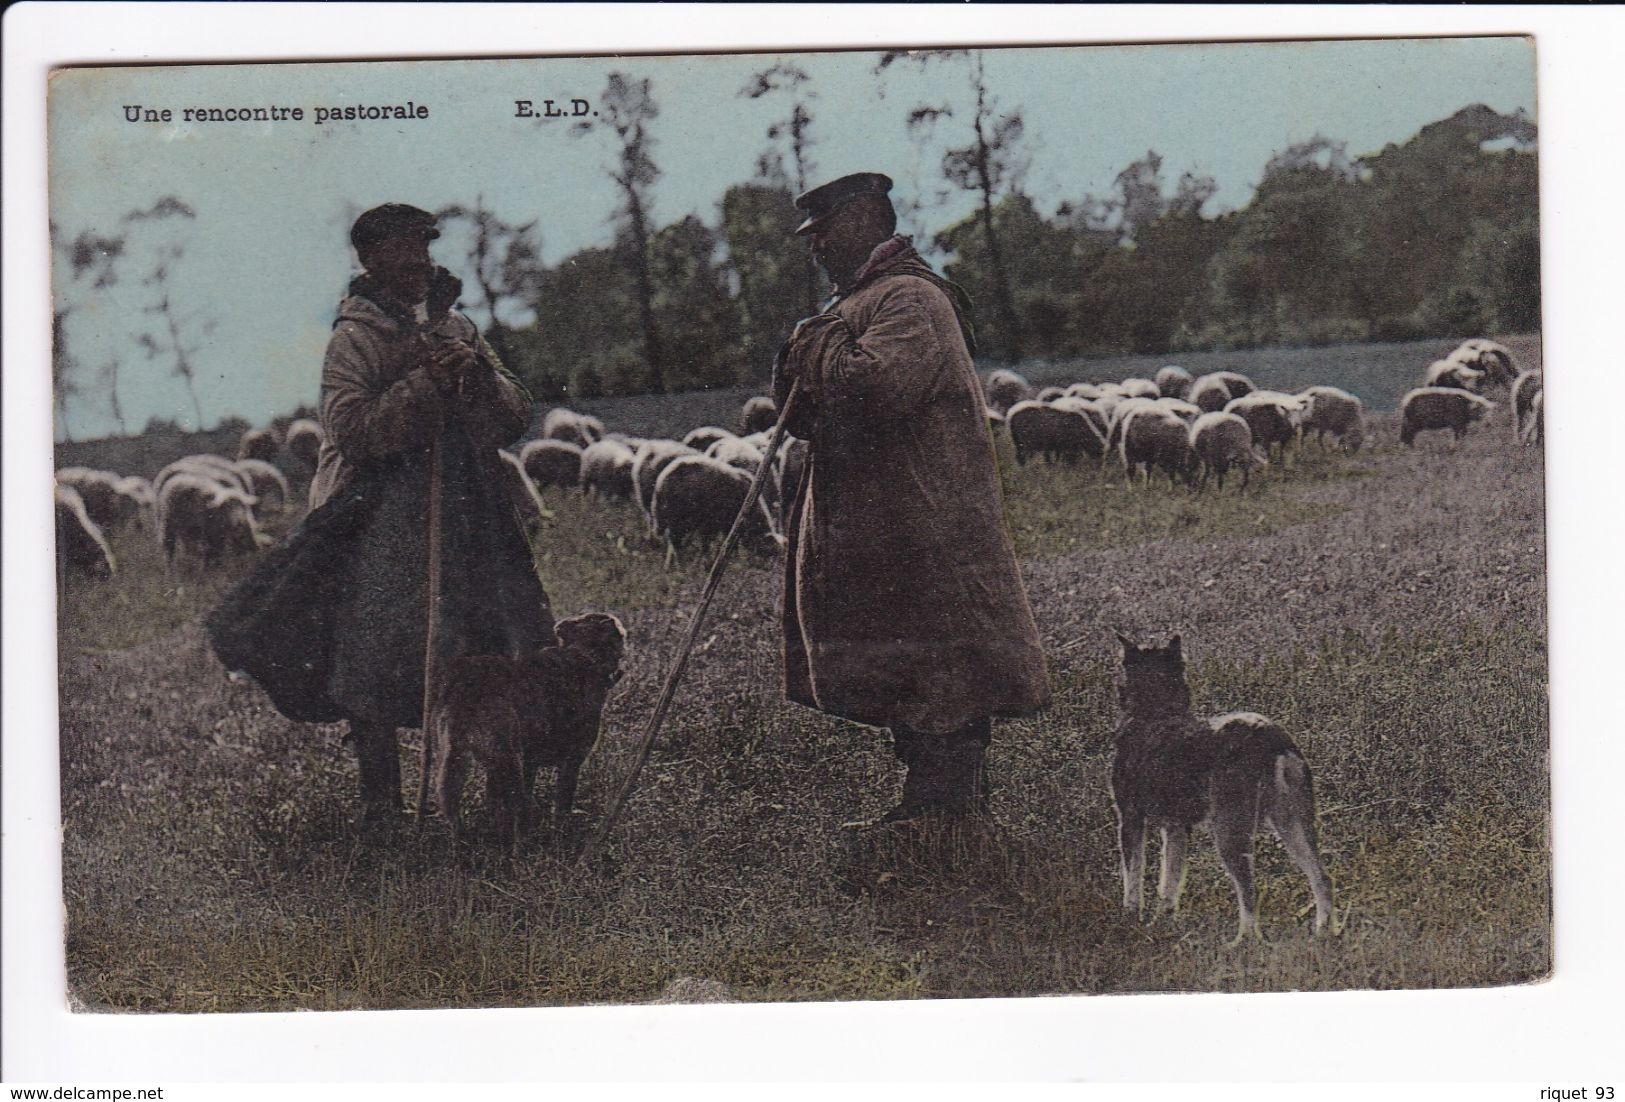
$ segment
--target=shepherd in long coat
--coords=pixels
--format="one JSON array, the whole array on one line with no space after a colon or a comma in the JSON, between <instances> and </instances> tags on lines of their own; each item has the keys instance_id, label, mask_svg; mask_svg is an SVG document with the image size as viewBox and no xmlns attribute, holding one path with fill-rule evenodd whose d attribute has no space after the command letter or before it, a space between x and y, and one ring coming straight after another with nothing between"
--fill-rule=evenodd
<instances>
[{"instance_id":1,"label":"shepherd in long coat","mask_svg":"<svg viewBox=\"0 0 1625 1102\"><path fill-rule=\"evenodd\" d=\"M504 492L497 449L522 435L530 415L529 397L500 364L468 318L452 308L461 283L430 260L427 243L439 235L432 214L401 204L387 204L360 215L350 236L365 273L354 279L339 309L321 373L321 418L325 434L310 492L310 514L284 544L272 550L205 620L215 651L228 668L248 671L289 719L318 722L347 719L357 754L362 799L369 821L385 817L401 804L397 728L420 726L425 677L429 566L427 521L433 456L438 456L441 489L439 654L516 654L554 643L553 621L524 533Z\"/></svg>"},{"instance_id":2,"label":"shepherd in long coat","mask_svg":"<svg viewBox=\"0 0 1625 1102\"><path fill-rule=\"evenodd\" d=\"M986 804L984 755L991 736L990 717L1026 714L1047 705L1049 692L1043 655L1004 519L983 399L970 354L969 304L959 289L936 275L896 230L887 177L863 172L812 190L795 201L809 216L796 232L809 238L814 258L830 275L836 294L825 312L800 322L775 364L775 390L782 408L792 382L801 384L787 429L809 442L808 460L789 521L783 620L786 687L789 700L892 732L896 752L907 768L902 802L883 818L894 823L926 814L958 815Z\"/></svg>"}]
</instances>

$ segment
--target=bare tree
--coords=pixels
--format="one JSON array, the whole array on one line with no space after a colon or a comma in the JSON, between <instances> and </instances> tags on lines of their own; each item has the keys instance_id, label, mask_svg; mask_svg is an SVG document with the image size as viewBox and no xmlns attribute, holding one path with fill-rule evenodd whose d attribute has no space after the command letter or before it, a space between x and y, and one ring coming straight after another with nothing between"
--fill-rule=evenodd
<instances>
[{"instance_id":1,"label":"bare tree","mask_svg":"<svg viewBox=\"0 0 1625 1102\"><path fill-rule=\"evenodd\" d=\"M543 281L540 240L535 219L518 225L504 220L484 206L483 196L477 196L472 208L452 203L437 212L437 217L455 233L462 227L468 234L467 270L481 297L479 302L467 305L488 315L487 338L500 359L507 363L511 358L508 337L511 322L521 325L535 308Z\"/></svg>"},{"instance_id":2,"label":"bare tree","mask_svg":"<svg viewBox=\"0 0 1625 1102\"><path fill-rule=\"evenodd\" d=\"M793 176L786 172L784 154L773 146L758 160L758 174L771 182L784 179L798 195L808 190L809 177L816 167L808 152L812 142L809 134L812 118L808 105L817 96L805 87L812 80L805 71L790 62L782 61L772 67L754 74L739 94L753 100L775 93L787 96L792 102L789 116L770 125L766 133L770 142L787 141ZM808 252L800 265L802 309L809 315L817 311L819 281L817 269Z\"/></svg>"},{"instance_id":3,"label":"bare tree","mask_svg":"<svg viewBox=\"0 0 1625 1102\"><path fill-rule=\"evenodd\" d=\"M117 263L126 248L124 237L106 237L89 230L82 231L69 241L64 239L61 229L53 220L49 225L49 234L55 260L60 264L65 263L69 278L66 285L58 287L53 305L52 352L53 401L58 422L66 439L72 440L68 417L69 400L83 392L77 377L78 362L69 348L68 321L81 305L80 297L85 290L100 291L115 284L118 276Z\"/></svg>"},{"instance_id":4,"label":"bare tree","mask_svg":"<svg viewBox=\"0 0 1625 1102\"><path fill-rule=\"evenodd\" d=\"M596 117L575 123L571 131L578 136L606 126L613 131L620 145L616 163L606 171L621 190L623 201L617 215L625 220L617 244L635 278L645 358L651 391L662 394L667 384L664 357L653 306L654 292L650 260L649 191L661 173L650 155L656 140L648 133L647 124L658 116L658 107L650 93L650 79L635 80L615 71L609 76Z\"/></svg>"},{"instance_id":5,"label":"bare tree","mask_svg":"<svg viewBox=\"0 0 1625 1102\"><path fill-rule=\"evenodd\" d=\"M172 359L171 374L181 378L193 403L196 429L203 430L204 423L196 388L196 371L193 355L203 347L202 337L213 331L214 321L200 321L197 312L183 314L173 299L172 282L175 267L185 254L185 241L177 236L164 236L156 247L156 260L141 285L151 289L152 300L142 311L154 317L156 323L136 335L136 340L146 352L149 360ZM166 227L175 219L196 220L195 210L174 196L165 196L149 209L130 212L124 219L127 224L149 223Z\"/></svg>"},{"instance_id":6,"label":"bare tree","mask_svg":"<svg viewBox=\"0 0 1625 1102\"><path fill-rule=\"evenodd\" d=\"M942 163L943 175L958 188L978 194L978 217L983 228L994 287L995 304L1008 359L1020 360L1024 343L1021 321L1015 306L994 216L995 201L1004 193L1017 189L1028 164L1020 147L1025 127L1019 110L1001 111L988 85L982 51L932 50L928 51L890 51L882 55L876 67L876 74L905 59L924 67L934 62L968 62L975 104L969 144L945 150ZM942 119L953 117L953 109L945 104L917 106L908 116L909 131L922 135L934 129Z\"/></svg>"}]
</instances>

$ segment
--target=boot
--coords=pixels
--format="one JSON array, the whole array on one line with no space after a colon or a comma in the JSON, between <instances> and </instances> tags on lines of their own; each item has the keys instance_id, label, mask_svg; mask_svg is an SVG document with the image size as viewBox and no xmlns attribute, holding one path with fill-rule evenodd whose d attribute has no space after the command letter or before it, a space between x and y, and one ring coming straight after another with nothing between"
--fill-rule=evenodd
<instances>
[{"instance_id":1,"label":"boot","mask_svg":"<svg viewBox=\"0 0 1625 1102\"><path fill-rule=\"evenodd\" d=\"M894 742L894 752L906 768L901 801L877 820L881 825L912 820L930 811L936 787L930 743L935 737L903 727L894 727L892 731Z\"/></svg>"},{"instance_id":2,"label":"boot","mask_svg":"<svg viewBox=\"0 0 1625 1102\"><path fill-rule=\"evenodd\" d=\"M982 815L988 813L990 788L986 768L986 752L991 732L990 720L981 719L943 737L940 746L941 766L938 802L945 814L956 819L969 814Z\"/></svg>"},{"instance_id":3,"label":"boot","mask_svg":"<svg viewBox=\"0 0 1625 1102\"><path fill-rule=\"evenodd\" d=\"M391 726L351 719L350 732L357 753L361 799L365 823L392 821L402 809L399 754L396 730Z\"/></svg>"}]
</instances>

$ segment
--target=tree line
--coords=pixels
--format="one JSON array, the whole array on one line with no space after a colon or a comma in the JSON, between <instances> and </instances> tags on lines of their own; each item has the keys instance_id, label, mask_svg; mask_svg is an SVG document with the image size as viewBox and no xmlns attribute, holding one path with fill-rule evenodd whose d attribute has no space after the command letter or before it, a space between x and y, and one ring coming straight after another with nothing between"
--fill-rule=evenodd
<instances>
[{"instance_id":1,"label":"tree line","mask_svg":"<svg viewBox=\"0 0 1625 1102\"><path fill-rule=\"evenodd\" d=\"M1278 152L1262 168L1255 194L1241 209L1210 213L1216 182L1189 172L1170 182L1154 149L1121 170L1107 195L1074 195L1045 215L1024 186L1032 152L1020 108L999 103L977 50L884 53L873 68L878 83L896 67L937 68L962 78L968 109L943 102L916 104L905 116L910 139L939 158L939 182L914 195L894 194L902 225L925 227L935 206L957 191L973 198L973 214L915 239L976 302L979 358L987 362L1532 331L1540 328L1536 127L1522 112L1507 116L1474 104L1379 152L1351 155L1344 142L1319 135ZM737 95L779 104L753 178L726 188L711 221L693 214L661 227L650 216L659 179L658 105L650 79L610 73L596 117L574 123L573 138L601 144L605 174L619 196L612 240L544 265L541 223L505 221L481 199L441 208L441 259L464 279L463 304L484 327L494 349L542 401L761 383L793 323L817 310L828 289L793 230L800 219L793 197L817 181L817 92L806 72L787 59L754 74ZM116 236L51 234L69 277L55 309L53 369L59 425L88 383L67 339L66 320L129 265L130 237L195 218L184 201L169 198L125 217ZM195 353L208 324L170 300L170 274L185 252L173 235L148 251L157 259L139 277L150 323L136 341L147 360L162 362L192 390ZM99 365L94 389L126 432L117 396L119 361Z\"/></svg>"}]
</instances>

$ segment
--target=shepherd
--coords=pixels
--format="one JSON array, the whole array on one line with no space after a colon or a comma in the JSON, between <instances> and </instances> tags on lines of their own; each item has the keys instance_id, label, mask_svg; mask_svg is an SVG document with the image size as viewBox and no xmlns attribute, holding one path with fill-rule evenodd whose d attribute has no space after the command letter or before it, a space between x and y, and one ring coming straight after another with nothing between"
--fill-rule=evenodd
<instances>
[{"instance_id":1,"label":"shepherd","mask_svg":"<svg viewBox=\"0 0 1625 1102\"><path fill-rule=\"evenodd\" d=\"M888 176L866 171L836 179L795 199L806 217L797 229L834 287L824 311L799 323L775 362L774 385L780 408L799 381L787 429L810 444L789 520L782 626L786 692L790 701L891 732L895 753L907 769L901 801L878 821L891 824L985 812L989 798L985 762L994 716L1025 715L1047 706L1050 691L1038 634L1005 524L988 421L972 358L974 334L969 296L931 270L896 226Z\"/></svg>"},{"instance_id":2,"label":"shepherd","mask_svg":"<svg viewBox=\"0 0 1625 1102\"><path fill-rule=\"evenodd\" d=\"M291 720L347 723L357 757L364 823L392 822L402 805L397 729L421 724L426 688L442 659L458 655L519 655L556 642L551 613L523 527L505 491L498 449L518 439L529 422L531 399L500 363L471 320L454 308L461 282L430 259L429 244L440 235L432 213L390 202L358 216L349 235L361 268L339 308L322 370L320 416L325 435L311 488L309 515L205 619L211 642L226 668L249 673Z\"/></svg>"}]
</instances>

